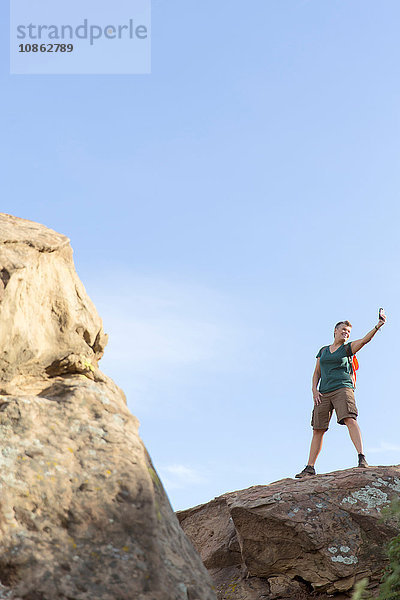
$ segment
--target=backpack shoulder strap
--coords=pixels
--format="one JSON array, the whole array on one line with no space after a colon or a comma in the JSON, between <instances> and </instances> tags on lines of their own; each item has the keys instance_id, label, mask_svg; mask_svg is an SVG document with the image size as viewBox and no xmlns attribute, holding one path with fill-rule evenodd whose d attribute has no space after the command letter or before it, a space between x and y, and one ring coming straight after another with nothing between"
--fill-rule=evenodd
<instances>
[{"instance_id":1,"label":"backpack shoulder strap","mask_svg":"<svg viewBox=\"0 0 400 600\"><path fill-rule=\"evenodd\" d=\"M346 345L346 351L349 363L351 376L352 376L354 388L355 388L356 384L356 371L358 368L358 362L355 354L351 354L351 348L350 343Z\"/></svg>"},{"instance_id":2,"label":"backpack shoulder strap","mask_svg":"<svg viewBox=\"0 0 400 600\"><path fill-rule=\"evenodd\" d=\"M351 356L355 356L355 354L351 354L351 342L347 344L346 345L346 352L348 357L350 358Z\"/></svg>"}]
</instances>

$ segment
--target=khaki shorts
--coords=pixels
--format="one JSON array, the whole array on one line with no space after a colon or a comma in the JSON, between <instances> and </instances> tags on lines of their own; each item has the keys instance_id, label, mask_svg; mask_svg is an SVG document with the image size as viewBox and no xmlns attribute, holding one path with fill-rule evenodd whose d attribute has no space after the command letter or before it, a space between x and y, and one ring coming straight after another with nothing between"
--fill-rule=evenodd
<instances>
[{"instance_id":1,"label":"khaki shorts","mask_svg":"<svg viewBox=\"0 0 400 600\"><path fill-rule=\"evenodd\" d=\"M322 402L317 406L315 406L312 415L311 426L315 429L328 429L329 423L334 409L335 410L338 423L344 425L344 419L348 417L357 418L358 412L355 401L353 389L345 387L326 393L321 393Z\"/></svg>"}]
</instances>

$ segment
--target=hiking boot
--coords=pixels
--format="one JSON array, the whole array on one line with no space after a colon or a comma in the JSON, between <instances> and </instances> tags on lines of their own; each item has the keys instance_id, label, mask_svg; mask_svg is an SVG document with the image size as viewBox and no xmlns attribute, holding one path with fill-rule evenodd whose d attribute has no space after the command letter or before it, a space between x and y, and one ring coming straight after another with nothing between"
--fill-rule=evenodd
<instances>
[{"instance_id":1,"label":"hiking boot","mask_svg":"<svg viewBox=\"0 0 400 600\"><path fill-rule=\"evenodd\" d=\"M358 467L360 467L365 468L369 466L367 462L366 458L364 454L358 454Z\"/></svg>"},{"instance_id":2,"label":"hiking boot","mask_svg":"<svg viewBox=\"0 0 400 600\"><path fill-rule=\"evenodd\" d=\"M301 472L295 475L295 478L302 478L310 476L316 475L316 472L314 467L310 465L307 465Z\"/></svg>"}]
</instances>

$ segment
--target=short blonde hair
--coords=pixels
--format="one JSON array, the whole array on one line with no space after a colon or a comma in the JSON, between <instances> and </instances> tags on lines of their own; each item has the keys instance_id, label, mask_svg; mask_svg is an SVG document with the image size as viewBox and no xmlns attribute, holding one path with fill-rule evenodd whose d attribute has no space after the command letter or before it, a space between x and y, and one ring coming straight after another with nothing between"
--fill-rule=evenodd
<instances>
[{"instance_id":1,"label":"short blonde hair","mask_svg":"<svg viewBox=\"0 0 400 600\"><path fill-rule=\"evenodd\" d=\"M341 321L336 324L334 329L336 330L339 326L343 324L349 327L352 327L352 324L347 320L343 321Z\"/></svg>"}]
</instances>

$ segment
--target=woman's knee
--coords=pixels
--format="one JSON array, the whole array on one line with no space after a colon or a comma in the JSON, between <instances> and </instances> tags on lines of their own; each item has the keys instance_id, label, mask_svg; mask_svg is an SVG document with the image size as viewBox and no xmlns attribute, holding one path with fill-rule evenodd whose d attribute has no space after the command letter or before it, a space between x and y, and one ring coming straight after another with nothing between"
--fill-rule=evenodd
<instances>
[{"instance_id":1,"label":"woman's knee","mask_svg":"<svg viewBox=\"0 0 400 600\"><path fill-rule=\"evenodd\" d=\"M313 432L313 436L316 437L323 437L323 436L327 430L328 429L314 429Z\"/></svg>"},{"instance_id":2,"label":"woman's knee","mask_svg":"<svg viewBox=\"0 0 400 600\"><path fill-rule=\"evenodd\" d=\"M343 419L343 423L347 426L350 427L355 425L356 423L357 425L357 420L353 417L347 417Z\"/></svg>"}]
</instances>

